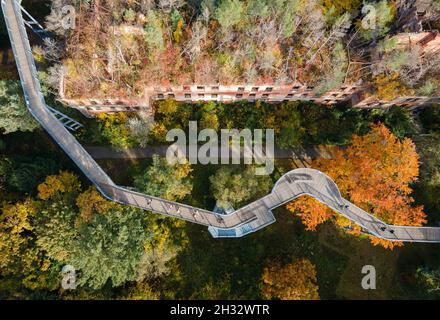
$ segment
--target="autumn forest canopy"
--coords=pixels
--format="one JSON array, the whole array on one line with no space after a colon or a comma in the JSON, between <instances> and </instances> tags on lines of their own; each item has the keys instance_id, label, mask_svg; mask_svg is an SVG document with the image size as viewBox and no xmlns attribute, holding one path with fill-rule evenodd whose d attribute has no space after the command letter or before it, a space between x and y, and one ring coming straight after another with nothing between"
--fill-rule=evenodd
<instances>
[{"instance_id":1,"label":"autumn forest canopy","mask_svg":"<svg viewBox=\"0 0 440 320\"><path fill-rule=\"evenodd\" d=\"M312 86L315 95L358 80L371 84L368 94L387 101L405 95L439 96L440 55L428 55L420 45L406 47L396 35L409 31L401 25L401 1L291 0L55 0L35 2L45 7L27 6L55 36L42 41L30 37L44 96L47 104L82 123L83 127L72 134L87 149L99 149L118 158L96 157L96 162L117 184L145 194L210 210L232 206L235 210L270 193L274 183L290 170L306 166L320 170L334 180L344 198L388 224L411 226L438 226L440 219L440 111L438 103L413 109L397 106L379 109L352 108L347 104L323 105L308 101L283 101L275 104L264 101L202 101L191 103L169 99L154 101L147 110L96 113L90 118L58 101L60 80L64 79L65 94L70 97L143 97L145 87L190 84L285 84L297 82ZM309 299L389 299L440 298L440 251L437 245L390 242L365 233L358 225L306 195L273 210L278 222L239 239L213 239L206 227L112 202L102 195L34 119L26 107L18 75L11 65L0 65L0 299ZM292 156L275 158L275 169L271 175L256 176L253 164L171 164L156 152L168 148L167 131L178 128L186 132L190 121L196 121L199 129L274 129L276 152ZM377 289L366 292L359 285L362 265L376 265L381 282ZM75 30L58 29L58 12L66 4L76 8ZM426 0L425 18L432 31L439 30L440 0ZM361 26L367 4L379 11L374 32ZM62 286L66 264L76 269L76 289L68 290ZM132 148L154 153L138 159Z\"/></svg>"}]
</instances>

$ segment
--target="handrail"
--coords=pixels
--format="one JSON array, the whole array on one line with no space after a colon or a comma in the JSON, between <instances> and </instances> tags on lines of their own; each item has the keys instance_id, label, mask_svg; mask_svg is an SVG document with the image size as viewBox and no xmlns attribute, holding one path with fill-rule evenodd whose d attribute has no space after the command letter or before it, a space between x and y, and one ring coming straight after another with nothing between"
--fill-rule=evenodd
<instances>
[{"instance_id":1,"label":"handrail","mask_svg":"<svg viewBox=\"0 0 440 320\"><path fill-rule=\"evenodd\" d=\"M394 241L423 242L440 242L440 228L428 227L413 227L389 225L359 208L347 200L342 198L336 184L326 175L318 170L303 168L290 171L281 177L276 183L271 193L229 214L220 216L214 212L144 194L116 185L83 147L53 114L50 107L46 105L38 78L34 60L25 28L25 24L21 13L20 4L15 0L0 0L25 98L26 106L33 116L64 151L105 197L112 201L137 207L161 214L224 230L231 230L243 226L247 231L250 226L254 231L264 227L275 221L271 210L284 204L302 195L308 195L316 199L370 232L377 237ZM293 179L289 177L307 177L307 179Z\"/></svg>"}]
</instances>

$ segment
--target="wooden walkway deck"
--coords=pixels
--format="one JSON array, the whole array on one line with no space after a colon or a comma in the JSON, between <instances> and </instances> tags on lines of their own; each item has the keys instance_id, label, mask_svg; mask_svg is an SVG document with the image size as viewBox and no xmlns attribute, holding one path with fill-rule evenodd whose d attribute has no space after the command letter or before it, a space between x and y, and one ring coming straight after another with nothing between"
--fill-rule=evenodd
<instances>
[{"instance_id":1,"label":"wooden walkway deck","mask_svg":"<svg viewBox=\"0 0 440 320\"><path fill-rule=\"evenodd\" d=\"M56 142L69 156L105 197L113 201L141 208L146 210L208 226L225 230L231 230L245 226L249 230L256 231L276 221L271 210L284 204L302 195L309 195L351 220L375 236L385 239L396 241L425 242L440 242L440 228L422 227L412 227L388 225L342 198L336 184L325 174L314 169L300 168L287 173L278 180L271 193L227 215L219 215L211 211L147 195L116 185L74 137L52 113L45 102L38 79L35 65L21 12L20 4L15 0L1 0L2 7L23 89L27 107L34 117Z\"/></svg>"}]
</instances>

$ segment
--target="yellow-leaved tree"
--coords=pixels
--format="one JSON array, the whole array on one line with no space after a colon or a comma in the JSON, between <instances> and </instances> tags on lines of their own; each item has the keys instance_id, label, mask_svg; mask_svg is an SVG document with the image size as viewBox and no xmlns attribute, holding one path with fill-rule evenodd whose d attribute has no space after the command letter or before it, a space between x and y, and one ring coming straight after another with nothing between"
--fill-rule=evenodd
<instances>
[{"instance_id":1,"label":"yellow-leaved tree","mask_svg":"<svg viewBox=\"0 0 440 320\"><path fill-rule=\"evenodd\" d=\"M267 299L296 300L319 300L316 272L315 266L307 259L303 258L282 267L279 263L274 263L266 267L263 272L262 279L263 283L262 292L263 297Z\"/></svg>"},{"instance_id":2,"label":"yellow-leaved tree","mask_svg":"<svg viewBox=\"0 0 440 320\"><path fill-rule=\"evenodd\" d=\"M47 200L58 194L67 193L77 191L79 191L81 186L77 176L72 173L64 171L60 171L59 175L51 175L46 177L45 181L38 186L38 197L42 200Z\"/></svg>"},{"instance_id":3,"label":"yellow-leaved tree","mask_svg":"<svg viewBox=\"0 0 440 320\"><path fill-rule=\"evenodd\" d=\"M76 204L79 209L79 217L81 222L88 222L92 217L94 213L104 214L110 210L117 207L117 204L106 199L97 191L95 187L89 187L86 191L82 192L76 199Z\"/></svg>"}]
</instances>

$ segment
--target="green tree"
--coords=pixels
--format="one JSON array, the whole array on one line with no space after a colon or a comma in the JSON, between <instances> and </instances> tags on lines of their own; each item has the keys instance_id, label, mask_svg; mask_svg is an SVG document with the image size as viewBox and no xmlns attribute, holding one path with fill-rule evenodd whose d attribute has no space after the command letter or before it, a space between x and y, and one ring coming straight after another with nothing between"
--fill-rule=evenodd
<instances>
[{"instance_id":1,"label":"green tree","mask_svg":"<svg viewBox=\"0 0 440 320\"><path fill-rule=\"evenodd\" d=\"M42 209L36 214L35 220L35 232L37 236L36 242L38 247L46 253L52 259L65 264L71 256L74 245L74 239L79 235L75 227L75 222L77 215L75 208L64 199L57 199L55 200L49 200L45 202Z\"/></svg>"},{"instance_id":2,"label":"green tree","mask_svg":"<svg viewBox=\"0 0 440 320\"><path fill-rule=\"evenodd\" d=\"M414 126L410 110L396 106L392 106L389 111L385 113L384 118L384 123L398 138L402 138L410 136L415 133Z\"/></svg>"},{"instance_id":3,"label":"green tree","mask_svg":"<svg viewBox=\"0 0 440 320\"><path fill-rule=\"evenodd\" d=\"M283 110L277 114L275 111L275 117L273 127L276 127L275 123L277 123L280 131L276 136L276 140L277 144L280 148L291 148L300 145L303 139L305 132L305 128L303 128L301 112L296 108L296 105L291 105L288 103L280 106Z\"/></svg>"},{"instance_id":4,"label":"green tree","mask_svg":"<svg viewBox=\"0 0 440 320\"><path fill-rule=\"evenodd\" d=\"M347 67L348 59L347 53L345 47L341 42L337 42L334 47L331 54L331 67L330 71L325 76L317 85L313 91L319 96L331 90L341 86L345 80L346 76Z\"/></svg>"},{"instance_id":5,"label":"green tree","mask_svg":"<svg viewBox=\"0 0 440 320\"><path fill-rule=\"evenodd\" d=\"M184 24L184 20L180 12L176 9L174 9L171 14L171 19L173 34L173 38L176 43L179 44L181 40L183 33Z\"/></svg>"},{"instance_id":6,"label":"green tree","mask_svg":"<svg viewBox=\"0 0 440 320\"><path fill-rule=\"evenodd\" d=\"M226 30L238 24L244 17L243 12L244 14L245 5L243 1L237 0L222 0L216 10L215 16L222 28Z\"/></svg>"},{"instance_id":7,"label":"green tree","mask_svg":"<svg viewBox=\"0 0 440 320\"><path fill-rule=\"evenodd\" d=\"M281 129L277 139L277 143L280 148L286 149L296 147L300 145L302 141L301 139L303 134L302 135L302 130L298 130L303 128L288 127L290 128L283 128Z\"/></svg>"},{"instance_id":8,"label":"green tree","mask_svg":"<svg viewBox=\"0 0 440 320\"><path fill-rule=\"evenodd\" d=\"M125 21L129 22L133 22L136 18L136 12L132 9L130 8L125 10L123 16Z\"/></svg>"},{"instance_id":9,"label":"green tree","mask_svg":"<svg viewBox=\"0 0 440 320\"><path fill-rule=\"evenodd\" d=\"M211 185L211 191L219 206L225 208L230 205L237 206L254 197L265 194L271 189L272 181L268 175L255 175L255 167L251 166L247 166L244 168L237 166L222 166L215 174L209 178Z\"/></svg>"},{"instance_id":10,"label":"green tree","mask_svg":"<svg viewBox=\"0 0 440 320\"><path fill-rule=\"evenodd\" d=\"M434 94L438 91L439 87L437 83L431 79L427 79L418 89L417 87L417 94L423 96L429 96Z\"/></svg>"},{"instance_id":11,"label":"green tree","mask_svg":"<svg viewBox=\"0 0 440 320\"><path fill-rule=\"evenodd\" d=\"M396 11L395 5L393 3L386 0L383 0L378 2L368 2L364 3L364 7L362 7L366 9L371 7L372 11L366 10L366 14L370 14L372 19L372 24L366 28L362 27L360 29L360 33L366 40L371 40L384 35L389 31L389 26L395 17ZM366 16L365 19L369 19Z\"/></svg>"},{"instance_id":12,"label":"green tree","mask_svg":"<svg viewBox=\"0 0 440 320\"><path fill-rule=\"evenodd\" d=\"M303 5L300 0L292 0L288 1L285 1L279 11L279 13L281 16L280 21L281 19L281 25L283 32L283 37L287 38L291 37L296 31L296 26L294 22L296 18L298 18L297 14ZM278 3L274 0L274 4Z\"/></svg>"},{"instance_id":13,"label":"green tree","mask_svg":"<svg viewBox=\"0 0 440 320\"><path fill-rule=\"evenodd\" d=\"M60 167L53 159L40 157L23 157L20 156L16 157L7 157L0 159L0 178L4 187L26 193L30 193L34 191L39 183L43 181L46 176L57 172Z\"/></svg>"},{"instance_id":14,"label":"green tree","mask_svg":"<svg viewBox=\"0 0 440 320\"><path fill-rule=\"evenodd\" d=\"M128 119L127 113L119 112L118 113L112 114L101 113L97 116L99 123L100 130L103 137L110 143L112 147L116 149L120 149L127 148L133 145L134 139L130 134L130 130L127 123Z\"/></svg>"},{"instance_id":15,"label":"green tree","mask_svg":"<svg viewBox=\"0 0 440 320\"><path fill-rule=\"evenodd\" d=\"M247 14L252 17L259 17L263 18L267 17L270 13L269 7L267 3L267 1L259 0L248 0L247 2L248 4L246 10L247 8Z\"/></svg>"},{"instance_id":16,"label":"green tree","mask_svg":"<svg viewBox=\"0 0 440 320\"><path fill-rule=\"evenodd\" d=\"M125 282L135 280L137 275L137 269L144 251L143 246L146 237L145 232L144 214L140 210L128 207L119 207L121 208L111 210L103 215L94 215L89 223L80 225L77 237L74 242L69 260L69 263L79 270L80 274L77 285L90 287L94 289L101 289L109 280L113 287L122 286Z\"/></svg>"},{"instance_id":17,"label":"green tree","mask_svg":"<svg viewBox=\"0 0 440 320\"><path fill-rule=\"evenodd\" d=\"M186 196L191 193L192 189L191 177L189 175L192 171L190 163L169 165L166 158L161 158L157 155L153 155L153 164L142 174L135 177L134 180L135 186L141 191L151 195L165 198L173 201L182 199Z\"/></svg>"},{"instance_id":18,"label":"green tree","mask_svg":"<svg viewBox=\"0 0 440 320\"><path fill-rule=\"evenodd\" d=\"M160 51L164 49L164 42L162 26L162 22L158 13L153 10L148 10L146 18L147 21L144 27L145 33L145 40L150 50L156 51L156 50Z\"/></svg>"},{"instance_id":19,"label":"green tree","mask_svg":"<svg viewBox=\"0 0 440 320\"><path fill-rule=\"evenodd\" d=\"M27 109L25 105L21 86L18 81L6 80L0 80L0 128L6 134L17 131L32 131L39 126Z\"/></svg>"}]
</instances>

